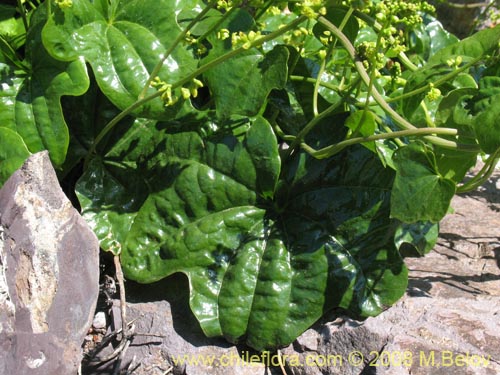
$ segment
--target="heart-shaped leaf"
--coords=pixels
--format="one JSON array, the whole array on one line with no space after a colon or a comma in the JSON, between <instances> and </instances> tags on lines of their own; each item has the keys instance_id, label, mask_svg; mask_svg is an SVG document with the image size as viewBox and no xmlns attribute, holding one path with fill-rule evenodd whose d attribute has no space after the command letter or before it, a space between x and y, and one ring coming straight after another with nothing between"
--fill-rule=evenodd
<instances>
[{"instance_id":1,"label":"heart-shaped leaf","mask_svg":"<svg viewBox=\"0 0 500 375\"><path fill-rule=\"evenodd\" d=\"M99 86L105 95L119 108L123 110L137 101L152 71L182 30L176 19L178 3L168 0L126 0L103 1L73 0L71 7L63 9L56 7L43 30L43 40L48 50L54 57L63 61L72 61L82 56L88 61L92 68ZM182 42L174 50L164 63L158 75L165 82L173 84L195 70L196 62L191 53ZM147 103L134 113L144 117L160 119L172 118L181 109L183 100L179 101L177 105L166 107L160 98ZM147 94L155 93L155 89L149 87Z\"/></svg>"},{"instance_id":2,"label":"heart-shaped leaf","mask_svg":"<svg viewBox=\"0 0 500 375\"><path fill-rule=\"evenodd\" d=\"M31 70L27 72L18 72L13 67L0 63L1 79L3 88L0 97L0 126L8 128L18 133L31 154L42 150L48 150L52 162L56 165L61 165L65 159L69 141L68 129L61 110L61 95L81 95L88 89L89 81L84 61L79 59L68 63L57 61L48 55L42 43L40 34L47 17L45 8L42 4L32 16L30 29L27 34L26 61L31 64Z\"/></svg>"},{"instance_id":3,"label":"heart-shaped leaf","mask_svg":"<svg viewBox=\"0 0 500 375\"><path fill-rule=\"evenodd\" d=\"M177 272L186 273L191 285L190 306L207 336L224 336L234 342L245 342L259 351L287 345L331 308L341 307L358 316L376 315L395 301L404 293L407 281L406 269L393 243L394 230L389 215L389 188L392 181L392 171L383 169L376 156L358 146L331 159L319 161L301 153L291 162L281 165L277 141L268 122L257 117L243 137L237 138L222 129L210 137L200 137L197 131L157 130L161 135L142 152L133 152L143 164L131 160L123 165L115 165L108 157L96 162L80 180L78 189L84 215L93 228L100 228L104 219L111 221L110 229L97 233L102 243L121 248L122 264L127 277L147 284ZM292 173L305 166L308 173ZM140 197L127 205L127 197ZM107 177L95 178L106 170ZM112 180L112 176L121 183L117 186Z\"/></svg>"},{"instance_id":4,"label":"heart-shaped leaf","mask_svg":"<svg viewBox=\"0 0 500 375\"><path fill-rule=\"evenodd\" d=\"M391 216L407 223L413 223L419 221L430 221L435 223L440 221L448 211L451 200L455 193L456 185L452 180L442 177L437 170L435 155L423 145L418 143L413 143L396 151L393 157L397 172L391 195Z\"/></svg>"}]
</instances>

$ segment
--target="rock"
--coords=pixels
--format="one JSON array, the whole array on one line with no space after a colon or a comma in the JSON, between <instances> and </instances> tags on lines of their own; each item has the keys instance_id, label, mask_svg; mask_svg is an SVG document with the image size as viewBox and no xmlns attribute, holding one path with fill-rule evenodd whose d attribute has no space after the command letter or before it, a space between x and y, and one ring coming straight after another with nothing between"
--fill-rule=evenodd
<instances>
[{"instance_id":1,"label":"rock","mask_svg":"<svg viewBox=\"0 0 500 375\"><path fill-rule=\"evenodd\" d=\"M126 283L128 300L127 305L127 321L134 321L134 332L139 333L133 339L122 362L123 370L135 364L140 365L134 370L133 375L163 375L172 367L172 374L203 375L210 375L214 374L227 375L239 374L244 375L266 375L266 370L263 364L250 364L243 361L242 355L249 357L254 354L232 345L220 338L211 339L204 336L199 325L189 309L187 293L179 293L179 290L187 291L187 280L181 275L174 276L156 283L147 285L140 285L130 281ZM119 304L119 300L115 300L111 310L111 330L121 329L121 322ZM112 374L114 363L110 363L94 369L89 365L83 367L83 374ZM110 347L99 354L104 357L115 348Z\"/></svg>"},{"instance_id":2,"label":"rock","mask_svg":"<svg viewBox=\"0 0 500 375\"><path fill-rule=\"evenodd\" d=\"M46 151L31 156L19 170L13 174L0 191L0 301L0 374L76 374L82 358L81 345L91 323L98 295L99 261L98 254L99 248L97 239L63 193Z\"/></svg>"},{"instance_id":3,"label":"rock","mask_svg":"<svg viewBox=\"0 0 500 375\"><path fill-rule=\"evenodd\" d=\"M101 311L100 311L95 314L92 324L92 327L97 330L103 329L106 328L107 324L106 320L106 316L105 312Z\"/></svg>"},{"instance_id":4,"label":"rock","mask_svg":"<svg viewBox=\"0 0 500 375\"><path fill-rule=\"evenodd\" d=\"M302 334L293 344L281 350L288 375L346 374L357 375L379 374L383 375L466 374L500 374L500 236L500 192L496 189L500 176L499 170L482 188L465 196L454 197L452 205L456 212L447 216L441 223L441 236L435 249L424 258L406 258L409 269L409 285L406 295L396 304L377 317L360 322L333 313ZM128 309L128 321L135 320L135 332L155 336L136 336L125 355L122 368L128 368L136 357L134 375L160 375L172 368L172 374L282 374L278 366L278 357L254 353L243 347L235 347L220 339L205 338L188 307L187 282L183 276L178 275L154 284L142 285L127 281ZM87 374L112 374L112 367L87 370ZM253 356L262 358L271 368L246 362ZM113 310L114 327L120 328L118 300Z\"/></svg>"}]
</instances>

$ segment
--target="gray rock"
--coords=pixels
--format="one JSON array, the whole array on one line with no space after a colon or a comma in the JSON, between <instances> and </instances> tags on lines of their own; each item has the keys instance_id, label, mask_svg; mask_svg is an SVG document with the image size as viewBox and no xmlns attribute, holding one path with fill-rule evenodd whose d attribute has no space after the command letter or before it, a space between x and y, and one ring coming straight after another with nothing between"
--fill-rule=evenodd
<instances>
[{"instance_id":1,"label":"gray rock","mask_svg":"<svg viewBox=\"0 0 500 375\"><path fill-rule=\"evenodd\" d=\"M127 308L127 321L133 321L135 335L122 362L123 369L140 365L134 370L133 375L164 375L171 367L172 374L205 375L219 374L224 375L240 374L245 375L260 375L269 374L263 364L248 364L242 359L255 354L232 345L220 338L211 339L204 336L197 321L189 310L187 293L179 293L180 290L186 291L187 283L184 277L179 274L167 279L150 285L139 285L130 281L126 283L128 299ZM121 329L119 300L115 300L110 312L111 330ZM86 365L83 369L83 374L113 374L113 362L97 368ZM103 358L112 351L113 347L109 347L98 355ZM143 302L135 302L138 298Z\"/></svg>"},{"instance_id":2,"label":"gray rock","mask_svg":"<svg viewBox=\"0 0 500 375\"><path fill-rule=\"evenodd\" d=\"M61 190L47 153L42 152L31 156L19 170L13 174L0 191L0 369L0 374L76 374L82 358L81 345L91 323L98 295L99 261L98 256L99 246L96 238Z\"/></svg>"}]
</instances>

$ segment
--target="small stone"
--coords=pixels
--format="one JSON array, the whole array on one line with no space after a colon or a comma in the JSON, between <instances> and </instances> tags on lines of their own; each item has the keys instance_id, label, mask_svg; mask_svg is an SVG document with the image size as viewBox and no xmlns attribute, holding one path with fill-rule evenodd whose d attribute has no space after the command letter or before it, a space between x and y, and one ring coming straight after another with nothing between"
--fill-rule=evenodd
<instances>
[{"instance_id":1,"label":"small stone","mask_svg":"<svg viewBox=\"0 0 500 375\"><path fill-rule=\"evenodd\" d=\"M98 330L106 328L107 323L106 319L106 315L104 312L100 311L95 314L92 325L94 329Z\"/></svg>"}]
</instances>

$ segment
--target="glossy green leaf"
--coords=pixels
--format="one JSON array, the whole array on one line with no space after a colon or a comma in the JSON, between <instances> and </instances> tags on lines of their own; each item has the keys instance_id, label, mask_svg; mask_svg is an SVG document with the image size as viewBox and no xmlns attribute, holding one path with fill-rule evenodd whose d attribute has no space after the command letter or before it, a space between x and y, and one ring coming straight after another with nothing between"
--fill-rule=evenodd
<instances>
[{"instance_id":1,"label":"glossy green leaf","mask_svg":"<svg viewBox=\"0 0 500 375\"><path fill-rule=\"evenodd\" d=\"M395 234L395 243L400 252L404 256L422 256L430 252L434 247L437 242L439 231L439 224L428 222L418 222L409 224L401 223L398 227Z\"/></svg>"},{"instance_id":2,"label":"glossy green leaf","mask_svg":"<svg viewBox=\"0 0 500 375\"><path fill-rule=\"evenodd\" d=\"M184 272L191 284L190 306L207 336L224 336L233 342L244 342L259 350L287 345L331 308L341 307L358 316L376 315L403 295L407 281L407 271L393 243L393 226L389 216L389 189L393 173L383 169L376 156L360 147L326 161L318 161L302 153L289 163L281 166L276 139L268 122L258 117L242 139L220 131L204 139L195 131L182 131L157 125L144 130L156 136L139 146L126 132L128 140L115 150L110 150L105 157L94 161L79 182L78 191L84 216L96 231L103 245L120 252L126 276L143 283L153 282L176 272ZM112 154L124 157L125 163L114 164ZM279 184L279 175L289 176Z\"/></svg>"},{"instance_id":3,"label":"glossy green leaf","mask_svg":"<svg viewBox=\"0 0 500 375\"><path fill-rule=\"evenodd\" d=\"M413 91L439 79L453 71L453 64L458 57L464 63L476 58L484 57L493 50L498 47L498 41L500 38L500 25L494 28L481 31L468 38L441 49L431 56L424 67L412 73L408 78L404 91L406 93ZM425 96L427 92L423 92L412 96L404 100L403 109L406 116L411 116L418 107Z\"/></svg>"},{"instance_id":4,"label":"glossy green leaf","mask_svg":"<svg viewBox=\"0 0 500 375\"><path fill-rule=\"evenodd\" d=\"M30 154L22 138L17 133L10 129L2 127L0 127L0 187L4 184L13 172L20 168L26 159Z\"/></svg>"},{"instance_id":5,"label":"glossy green leaf","mask_svg":"<svg viewBox=\"0 0 500 375\"><path fill-rule=\"evenodd\" d=\"M137 100L152 71L171 44L182 31L176 20L177 3L169 0L116 0L109 4L105 1L73 0L72 6L63 10L56 6L43 31L43 41L50 54L63 61L73 61L82 56L91 65L97 81L103 93L120 109L125 109ZM158 75L164 81L170 84L174 84L195 70L196 63L191 52L181 42L166 60ZM149 102L134 112L136 115L158 119L169 119L179 112L183 104L182 98L175 106L166 107L159 98ZM149 87L147 94L153 94L156 89Z\"/></svg>"},{"instance_id":6,"label":"glossy green leaf","mask_svg":"<svg viewBox=\"0 0 500 375\"><path fill-rule=\"evenodd\" d=\"M396 175L391 194L391 217L396 218L406 223L422 221L438 222L444 217L448 210L452 198L455 193L455 184L452 180L442 177L438 171L434 153L419 143L413 143L400 149L395 153L393 158L396 168Z\"/></svg>"},{"instance_id":7,"label":"glossy green leaf","mask_svg":"<svg viewBox=\"0 0 500 375\"><path fill-rule=\"evenodd\" d=\"M467 100L477 93L477 88L459 88L452 91L441 100L436 115L436 125L440 127L454 128L458 130L458 137L449 137L450 140L465 144L478 145L472 124L474 118L466 107ZM436 162L439 173L445 178L452 180L457 183L462 181L466 174L475 164L477 160L477 153L471 152L464 152L460 150L453 150L435 147Z\"/></svg>"},{"instance_id":8,"label":"glossy green leaf","mask_svg":"<svg viewBox=\"0 0 500 375\"><path fill-rule=\"evenodd\" d=\"M0 36L8 40L16 36L25 32L21 19L15 17L17 12L15 6L9 5L0 4Z\"/></svg>"},{"instance_id":9,"label":"glossy green leaf","mask_svg":"<svg viewBox=\"0 0 500 375\"><path fill-rule=\"evenodd\" d=\"M438 65L439 66L427 66L414 72L412 72L408 78L404 91L406 93L419 89L426 86L430 83L435 82L445 75L451 72L451 67ZM406 116L411 117L419 108L421 103L425 98L428 92L427 90L413 95L403 101L403 110Z\"/></svg>"},{"instance_id":10,"label":"glossy green leaf","mask_svg":"<svg viewBox=\"0 0 500 375\"><path fill-rule=\"evenodd\" d=\"M439 50L429 58L428 63L431 66L437 64L446 64L448 59L460 56L465 61L475 58L479 58L487 54L498 47L498 40L500 40L500 25L497 25L496 27L479 31L471 36Z\"/></svg>"},{"instance_id":11,"label":"glossy green leaf","mask_svg":"<svg viewBox=\"0 0 500 375\"><path fill-rule=\"evenodd\" d=\"M228 118L231 114L256 115L264 103L271 90L283 88L287 80L287 63L289 55L287 47L278 46L264 55L256 49L249 50L207 71L204 75L215 101L217 114L222 118Z\"/></svg>"},{"instance_id":12,"label":"glossy green leaf","mask_svg":"<svg viewBox=\"0 0 500 375\"><path fill-rule=\"evenodd\" d=\"M52 162L56 165L60 165L64 162L69 141L69 136L67 126L61 110L61 95L81 95L88 89L89 81L84 61L79 59L70 63L66 63L55 60L48 55L41 41L40 33L46 18L45 7L41 6L33 15L31 19L32 24L27 36L26 59L31 65L31 70L27 72L17 72L11 66L0 64L1 78L4 89L0 95L0 114L1 126L14 130L20 135L31 153L43 150L48 150Z\"/></svg>"},{"instance_id":13,"label":"glossy green leaf","mask_svg":"<svg viewBox=\"0 0 500 375\"><path fill-rule=\"evenodd\" d=\"M494 153L500 146L500 124L498 120L500 114L497 103L500 99L500 77L496 76L486 75L479 80L479 89L476 94L469 99L467 106L471 113L471 122L478 141L482 149L487 153Z\"/></svg>"},{"instance_id":14,"label":"glossy green leaf","mask_svg":"<svg viewBox=\"0 0 500 375\"><path fill-rule=\"evenodd\" d=\"M372 135L375 133L376 127L375 116L373 112L369 111L356 111L349 116L346 121L345 124L350 130L353 136L358 137L358 136L367 137ZM363 145L372 151L375 151L375 141L362 143Z\"/></svg>"},{"instance_id":15,"label":"glossy green leaf","mask_svg":"<svg viewBox=\"0 0 500 375\"><path fill-rule=\"evenodd\" d=\"M459 42L458 38L444 29L442 23L435 19L433 19L425 25L425 32L429 35L430 39L430 58L434 55L445 48Z\"/></svg>"},{"instance_id":16,"label":"glossy green leaf","mask_svg":"<svg viewBox=\"0 0 500 375\"><path fill-rule=\"evenodd\" d=\"M500 148L500 107L495 103L499 103L500 99L500 93L491 97L491 101L496 104L489 107L477 115L473 120L474 128L477 138L482 149L487 153L493 153Z\"/></svg>"}]
</instances>

